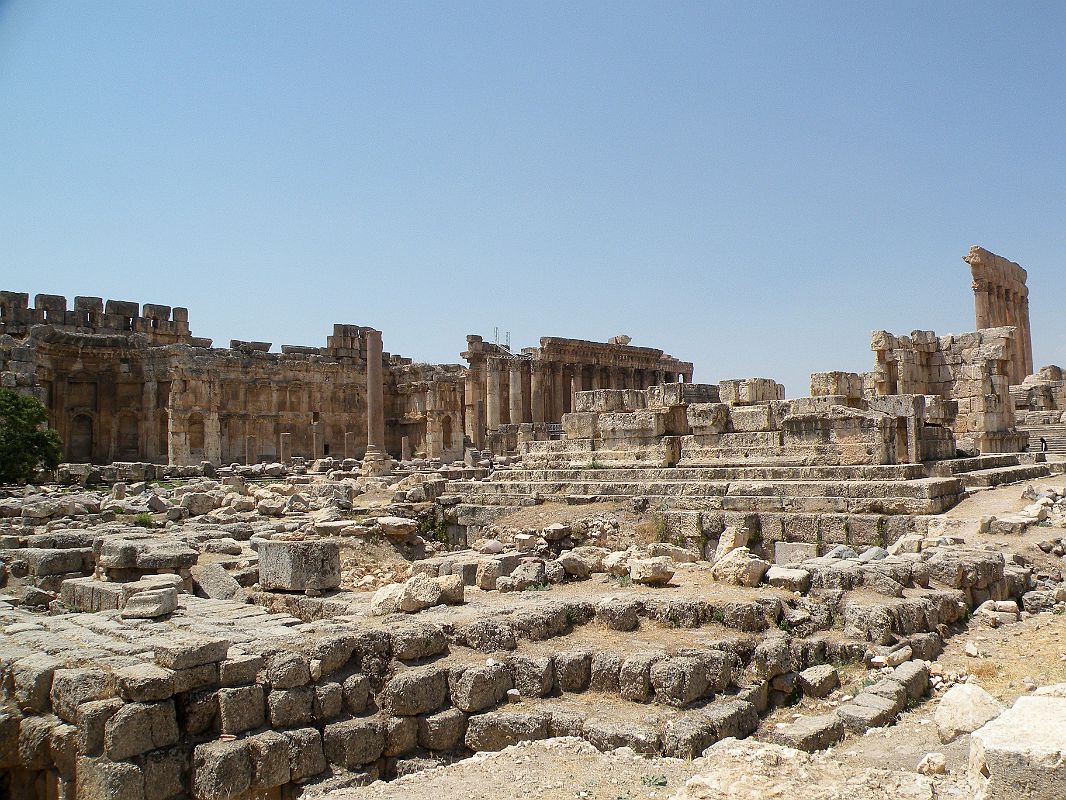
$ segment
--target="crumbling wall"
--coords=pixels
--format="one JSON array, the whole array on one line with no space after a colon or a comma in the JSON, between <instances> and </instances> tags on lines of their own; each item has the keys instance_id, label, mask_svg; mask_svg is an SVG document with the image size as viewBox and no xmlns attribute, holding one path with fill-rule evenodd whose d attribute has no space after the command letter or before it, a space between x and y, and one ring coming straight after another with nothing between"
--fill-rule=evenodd
<instances>
[{"instance_id":1,"label":"crumbling wall","mask_svg":"<svg viewBox=\"0 0 1066 800\"><path fill-rule=\"evenodd\" d=\"M916 394L936 396L957 402L957 413L951 425L959 446L976 448L982 452L1019 452L1027 447L1028 435L1016 429L1009 387L1009 370L1015 329L1007 327L982 330L971 333L938 337L931 331L915 331L909 336L895 336L885 331L875 331L870 345L876 354L876 367L873 375L871 396Z\"/></svg>"}]
</instances>

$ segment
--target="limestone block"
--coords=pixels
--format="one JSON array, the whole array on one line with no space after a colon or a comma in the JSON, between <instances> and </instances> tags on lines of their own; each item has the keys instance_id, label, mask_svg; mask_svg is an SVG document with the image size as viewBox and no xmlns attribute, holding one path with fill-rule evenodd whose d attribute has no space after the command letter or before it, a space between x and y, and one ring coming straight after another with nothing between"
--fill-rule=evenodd
<instances>
[{"instance_id":1,"label":"limestone block","mask_svg":"<svg viewBox=\"0 0 1066 800\"><path fill-rule=\"evenodd\" d=\"M324 752L327 761L352 770L377 760L383 753L385 746L385 734L380 720L376 718L362 718L333 723L325 726L322 737Z\"/></svg>"},{"instance_id":2,"label":"limestone block","mask_svg":"<svg viewBox=\"0 0 1066 800\"><path fill-rule=\"evenodd\" d=\"M62 663L42 652L15 661L10 670L13 682L16 701L23 712L41 714L48 712L51 707L50 694L55 670L62 667Z\"/></svg>"},{"instance_id":3,"label":"limestone block","mask_svg":"<svg viewBox=\"0 0 1066 800\"><path fill-rule=\"evenodd\" d=\"M584 391L575 394L575 412L613 412L622 411L625 406L624 390L599 389L598 390Z\"/></svg>"},{"instance_id":4,"label":"limestone block","mask_svg":"<svg viewBox=\"0 0 1066 800\"><path fill-rule=\"evenodd\" d=\"M501 750L518 742L545 739L549 734L549 725L547 716L536 712L530 713L494 711L471 716L468 722L465 739L466 746L476 752Z\"/></svg>"},{"instance_id":5,"label":"limestone block","mask_svg":"<svg viewBox=\"0 0 1066 800\"><path fill-rule=\"evenodd\" d=\"M766 580L771 586L793 592L806 593L810 586L811 578L810 572L802 569L782 567L774 565L769 568L766 573Z\"/></svg>"},{"instance_id":6,"label":"limestone block","mask_svg":"<svg viewBox=\"0 0 1066 800\"><path fill-rule=\"evenodd\" d=\"M134 764L122 762L115 763L104 758L78 757L76 764L76 780L79 797L92 798L105 798L109 800L145 800L144 774L140 768ZM206 800L217 800L224 795L205 796Z\"/></svg>"},{"instance_id":7,"label":"limestone block","mask_svg":"<svg viewBox=\"0 0 1066 800\"><path fill-rule=\"evenodd\" d=\"M554 662L556 678L559 689L563 692L582 692L588 688L591 676L591 669L592 655L589 651L565 651L554 654Z\"/></svg>"},{"instance_id":8,"label":"limestone block","mask_svg":"<svg viewBox=\"0 0 1066 800\"><path fill-rule=\"evenodd\" d=\"M193 794L199 800L226 800L241 795L251 787L254 773L250 739L231 741L215 741L195 746L193 754Z\"/></svg>"},{"instance_id":9,"label":"limestone block","mask_svg":"<svg viewBox=\"0 0 1066 800\"><path fill-rule=\"evenodd\" d=\"M594 439L598 434L598 424L599 414L595 412L575 412L562 415L562 426L567 439Z\"/></svg>"},{"instance_id":10,"label":"limestone block","mask_svg":"<svg viewBox=\"0 0 1066 800\"><path fill-rule=\"evenodd\" d=\"M829 695L840 685L839 676L836 669L830 663L811 667L799 673L798 678L799 684L805 695L817 698L823 698Z\"/></svg>"},{"instance_id":11,"label":"limestone block","mask_svg":"<svg viewBox=\"0 0 1066 800\"><path fill-rule=\"evenodd\" d=\"M1066 783L1066 698L1050 696L1021 696L1011 708L972 733L969 760L969 780L976 800L1014 800L1019 797L1028 800L1050 800L1061 797Z\"/></svg>"},{"instance_id":12,"label":"limestone block","mask_svg":"<svg viewBox=\"0 0 1066 800\"><path fill-rule=\"evenodd\" d=\"M218 689L219 716L222 734L236 734L261 726L265 719L265 704L263 686L253 685L236 688Z\"/></svg>"},{"instance_id":13,"label":"limestone block","mask_svg":"<svg viewBox=\"0 0 1066 800\"><path fill-rule=\"evenodd\" d=\"M416 534L418 530L418 524L415 520L401 517L390 516L376 518L375 524L382 534L388 537L398 539L406 539Z\"/></svg>"},{"instance_id":14,"label":"limestone block","mask_svg":"<svg viewBox=\"0 0 1066 800\"><path fill-rule=\"evenodd\" d=\"M735 407L730 410L730 422L732 431L739 433L750 433L774 430L776 426L772 417L769 403L756 405Z\"/></svg>"},{"instance_id":15,"label":"limestone block","mask_svg":"<svg viewBox=\"0 0 1066 800\"><path fill-rule=\"evenodd\" d=\"M841 741L845 734L845 726L836 714L814 716L804 716L792 723L778 724L769 737L774 743L809 752L826 749Z\"/></svg>"},{"instance_id":16,"label":"limestone block","mask_svg":"<svg viewBox=\"0 0 1066 800\"><path fill-rule=\"evenodd\" d=\"M686 410L688 426L692 434L699 435L716 435L726 432L729 428L730 417L728 404L722 403L700 403L689 405Z\"/></svg>"},{"instance_id":17,"label":"limestone block","mask_svg":"<svg viewBox=\"0 0 1066 800\"><path fill-rule=\"evenodd\" d=\"M712 575L716 580L737 585L751 587L758 586L770 566L769 562L759 558L752 553L745 546L731 551L712 567Z\"/></svg>"},{"instance_id":18,"label":"limestone block","mask_svg":"<svg viewBox=\"0 0 1066 800\"><path fill-rule=\"evenodd\" d=\"M198 636L172 634L152 640L156 663L160 666L173 670L183 670L209 664L214 664L225 659L231 643L226 640Z\"/></svg>"},{"instance_id":19,"label":"limestone block","mask_svg":"<svg viewBox=\"0 0 1066 800\"><path fill-rule=\"evenodd\" d=\"M466 731L467 717L462 711L456 708L450 708L443 711L418 718L418 745L427 749L441 751L453 749L459 743Z\"/></svg>"},{"instance_id":20,"label":"limestone block","mask_svg":"<svg viewBox=\"0 0 1066 800\"><path fill-rule=\"evenodd\" d=\"M150 619L161 617L174 612L178 605L178 597L177 590L173 588L140 591L128 598L121 612L121 618Z\"/></svg>"},{"instance_id":21,"label":"limestone block","mask_svg":"<svg viewBox=\"0 0 1066 800\"><path fill-rule=\"evenodd\" d=\"M380 616L401 612L401 602L405 589L405 584L399 583L385 585L377 590L371 599L369 611L371 615Z\"/></svg>"},{"instance_id":22,"label":"limestone block","mask_svg":"<svg viewBox=\"0 0 1066 800\"><path fill-rule=\"evenodd\" d=\"M687 707L705 695L710 686L705 664L701 659L690 656L673 656L656 661L650 668L649 678L657 701L677 707Z\"/></svg>"},{"instance_id":23,"label":"limestone block","mask_svg":"<svg viewBox=\"0 0 1066 800\"><path fill-rule=\"evenodd\" d=\"M448 697L449 685L448 671L442 668L433 666L426 666L408 669L397 673L386 683L378 697L378 703L384 711L395 716L413 716L429 713L441 707Z\"/></svg>"},{"instance_id":24,"label":"limestone block","mask_svg":"<svg viewBox=\"0 0 1066 800\"><path fill-rule=\"evenodd\" d=\"M174 675L172 671L147 663L120 668L114 673L118 683L119 692L123 699L134 702L149 702L165 700L174 694Z\"/></svg>"},{"instance_id":25,"label":"limestone block","mask_svg":"<svg viewBox=\"0 0 1066 800\"><path fill-rule=\"evenodd\" d=\"M136 703L127 704L117 711L106 723L104 729L104 750L108 758L115 761L124 760L148 751L171 745L178 741L179 735L173 702L166 702L148 704Z\"/></svg>"},{"instance_id":26,"label":"limestone block","mask_svg":"<svg viewBox=\"0 0 1066 800\"><path fill-rule=\"evenodd\" d=\"M238 598L243 598L244 594L240 585L221 565L216 562L193 565L190 569L195 588L204 596L212 599L227 600Z\"/></svg>"},{"instance_id":27,"label":"limestone block","mask_svg":"<svg viewBox=\"0 0 1066 800\"><path fill-rule=\"evenodd\" d=\"M664 436L667 431L668 414L664 411L639 411L630 413L604 413L600 415L598 425L601 436L605 439L620 439L635 438L644 439Z\"/></svg>"},{"instance_id":28,"label":"limestone block","mask_svg":"<svg viewBox=\"0 0 1066 800\"><path fill-rule=\"evenodd\" d=\"M114 697L118 692L114 676L102 671L77 668L79 669L56 669L53 674L50 698L53 711L63 720L72 724L79 724L78 709L83 703Z\"/></svg>"},{"instance_id":29,"label":"limestone block","mask_svg":"<svg viewBox=\"0 0 1066 800\"><path fill-rule=\"evenodd\" d=\"M322 739L319 731L313 728L304 728L283 732L289 741L289 764L292 782L301 781L325 771L328 766L323 750Z\"/></svg>"},{"instance_id":30,"label":"limestone block","mask_svg":"<svg viewBox=\"0 0 1066 800\"><path fill-rule=\"evenodd\" d=\"M274 540L262 540L259 545L259 582L264 589L294 591L335 589L340 585L340 555L338 542L330 540L294 541Z\"/></svg>"},{"instance_id":31,"label":"limestone block","mask_svg":"<svg viewBox=\"0 0 1066 800\"><path fill-rule=\"evenodd\" d=\"M805 542L774 542L774 561L780 566L787 566L791 564L797 564L818 556L818 545Z\"/></svg>"},{"instance_id":32,"label":"limestone block","mask_svg":"<svg viewBox=\"0 0 1066 800\"><path fill-rule=\"evenodd\" d=\"M669 583L674 574L674 561L666 555L643 559L635 558L629 560L629 573L633 583L660 586Z\"/></svg>"},{"instance_id":33,"label":"limestone block","mask_svg":"<svg viewBox=\"0 0 1066 800\"><path fill-rule=\"evenodd\" d=\"M505 665L496 663L486 665L453 667L448 674L449 694L453 705L462 710L471 713L496 705L504 699L508 690L512 688L511 675Z\"/></svg>"},{"instance_id":34,"label":"limestone block","mask_svg":"<svg viewBox=\"0 0 1066 800\"><path fill-rule=\"evenodd\" d=\"M745 527L731 526L726 527L721 534L715 551L714 560L716 562L720 561L729 553L736 549L743 547L747 547L750 535L749 529Z\"/></svg>"},{"instance_id":35,"label":"limestone block","mask_svg":"<svg viewBox=\"0 0 1066 800\"><path fill-rule=\"evenodd\" d=\"M1004 711L997 700L976 684L957 684L947 691L940 700L934 718L941 741L947 743L966 733L971 733L1000 715Z\"/></svg>"}]
</instances>

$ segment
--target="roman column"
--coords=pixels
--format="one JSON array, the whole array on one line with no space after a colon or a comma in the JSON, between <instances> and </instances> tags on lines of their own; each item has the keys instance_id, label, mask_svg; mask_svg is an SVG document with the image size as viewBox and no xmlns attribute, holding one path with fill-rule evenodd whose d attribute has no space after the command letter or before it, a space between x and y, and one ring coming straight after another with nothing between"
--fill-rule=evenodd
<instances>
[{"instance_id":1,"label":"roman column","mask_svg":"<svg viewBox=\"0 0 1066 800\"><path fill-rule=\"evenodd\" d=\"M370 329L366 331L367 365L367 403L368 449L373 446L381 452L385 451L382 363L382 332Z\"/></svg>"},{"instance_id":2,"label":"roman column","mask_svg":"<svg viewBox=\"0 0 1066 800\"><path fill-rule=\"evenodd\" d=\"M989 323L990 303L989 282L984 279L975 279L972 285L975 298L975 306L976 328L978 330L990 327Z\"/></svg>"},{"instance_id":3,"label":"roman column","mask_svg":"<svg viewBox=\"0 0 1066 800\"><path fill-rule=\"evenodd\" d=\"M531 405L532 421L535 423L543 423L546 417L545 412L545 384L544 365L534 360L531 364Z\"/></svg>"},{"instance_id":4,"label":"roman column","mask_svg":"<svg viewBox=\"0 0 1066 800\"><path fill-rule=\"evenodd\" d=\"M486 399L487 428L491 431L498 430L501 424L501 411L500 407L501 393L501 386L500 363L498 359L490 358L487 362Z\"/></svg>"},{"instance_id":5,"label":"roman column","mask_svg":"<svg viewBox=\"0 0 1066 800\"><path fill-rule=\"evenodd\" d=\"M524 362L513 358L509 363L509 411L511 424L519 424L527 421L524 405L524 398L522 374Z\"/></svg>"}]
</instances>

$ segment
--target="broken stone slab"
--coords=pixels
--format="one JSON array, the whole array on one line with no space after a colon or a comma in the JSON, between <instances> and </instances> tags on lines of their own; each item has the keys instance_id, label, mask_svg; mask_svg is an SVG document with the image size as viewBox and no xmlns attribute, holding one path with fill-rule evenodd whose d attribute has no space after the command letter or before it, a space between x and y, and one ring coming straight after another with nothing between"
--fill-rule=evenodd
<instances>
[{"instance_id":1,"label":"broken stone slab","mask_svg":"<svg viewBox=\"0 0 1066 800\"><path fill-rule=\"evenodd\" d=\"M418 524L415 520L396 516L387 516L376 518L375 523L382 534L389 538L406 539L415 535L418 531Z\"/></svg>"},{"instance_id":2,"label":"broken stone slab","mask_svg":"<svg viewBox=\"0 0 1066 800\"><path fill-rule=\"evenodd\" d=\"M205 596L212 599L229 600L244 596L243 590L236 580L218 563L195 564L190 570L195 587Z\"/></svg>"},{"instance_id":3,"label":"broken stone slab","mask_svg":"<svg viewBox=\"0 0 1066 800\"><path fill-rule=\"evenodd\" d=\"M758 586L770 566L769 562L759 558L745 547L739 547L730 551L722 558L715 563L711 570L713 576L716 580L741 586L751 587Z\"/></svg>"},{"instance_id":4,"label":"broken stone slab","mask_svg":"<svg viewBox=\"0 0 1066 800\"><path fill-rule=\"evenodd\" d=\"M811 667L798 673L798 682L805 695L816 698L824 698L833 692L840 684L838 671L830 663Z\"/></svg>"},{"instance_id":5,"label":"broken stone slab","mask_svg":"<svg viewBox=\"0 0 1066 800\"><path fill-rule=\"evenodd\" d=\"M120 613L122 618L129 619L151 619L161 617L174 612L177 608L178 602L178 592L173 588L147 590L139 592L130 597Z\"/></svg>"},{"instance_id":6,"label":"broken stone slab","mask_svg":"<svg viewBox=\"0 0 1066 800\"><path fill-rule=\"evenodd\" d=\"M774 743L809 752L825 749L841 741L845 734L845 725L836 714L802 717L792 723L778 725L769 737Z\"/></svg>"},{"instance_id":7,"label":"broken stone slab","mask_svg":"<svg viewBox=\"0 0 1066 800\"><path fill-rule=\"evenodd\" d=\"M269 539L259 541L259 583L266 590L318 592L339 587L341 581L339 543L331 540L292 541Z\"/></svg>"},{"instance_id":8,"label":"broken stone slab","mask_svg":"<svg viewBox=\"0 0 1066 800\"><path fill-rule=\"evenodd\" d=\"M1011 708L972 732L969 759L969 779L975 800L1050 800L1062 797L1066 783L1066 697L1043 696L1020 696Z\"/></svg>"},{"instance_id":9,"label":"broken stone slab","mask_svg":"<svg viewBox=\"0 0 1066 800\"><path fill-rule=\"evenodd\" d=\"M673 560L668 556L658 556L650 558L635 558L628 561L631 580L635 583L645 585L660 586L667 584L674 576Z\"/></svg>"},{"instance_id":10,"label":"broken stone slab","mask_svg":"<svg viewBox=\"0 0 1066 800\"><path fill-rule=\"evenodd\" d=\"M769 568L766 573L766 580L772 586L785 590L804 594L809 590L811 579L810 572L804 569L783 567L774 565Z\"/></svg>"}]
</instances>

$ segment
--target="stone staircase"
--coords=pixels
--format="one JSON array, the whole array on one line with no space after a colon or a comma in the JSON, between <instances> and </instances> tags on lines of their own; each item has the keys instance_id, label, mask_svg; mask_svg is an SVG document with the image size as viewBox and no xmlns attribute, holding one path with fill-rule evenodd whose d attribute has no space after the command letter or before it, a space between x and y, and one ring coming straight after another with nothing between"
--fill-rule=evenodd
<instances>
[{"instance_id":1,"label":"stone staircase","mask_svg":"<svg viewBox=\"0 0 1066 800\"><path fill-rule=\"evenodd\" d=\"M469 539L518 508L546 503L577 504L626 501L633 510L661 514L669 540L699 551L728 525L740 523L758 530L768 554L775 542L804 542L818 547L845 544L860 546L885 545L910 532L924 532L927 518L948 511L964 497L968 488L996 486L1048 476L1053 470L1038 454L994 454L927 464L835 466L734 464L709 467L608 466L594 463L581 467L542 469L496 469L487 479L450 481L441 501L449 508L449 522L465 528Z\"/></svg>"},{"instance_id":2,"label":"stone staircase","mask_svg":"<svg viewBox=\"0 0 1066 800\"><path fill-rule=\"evenodd\" d=\"M1030 436L1030 451L1039 452L1040 448L1039 438L1043 437L1048 443L1048 452L1066 454L1066 424L1058 424L1026 425L1018 425L1018 430L1028 432Z\"/></svg>"}]
</instances>

